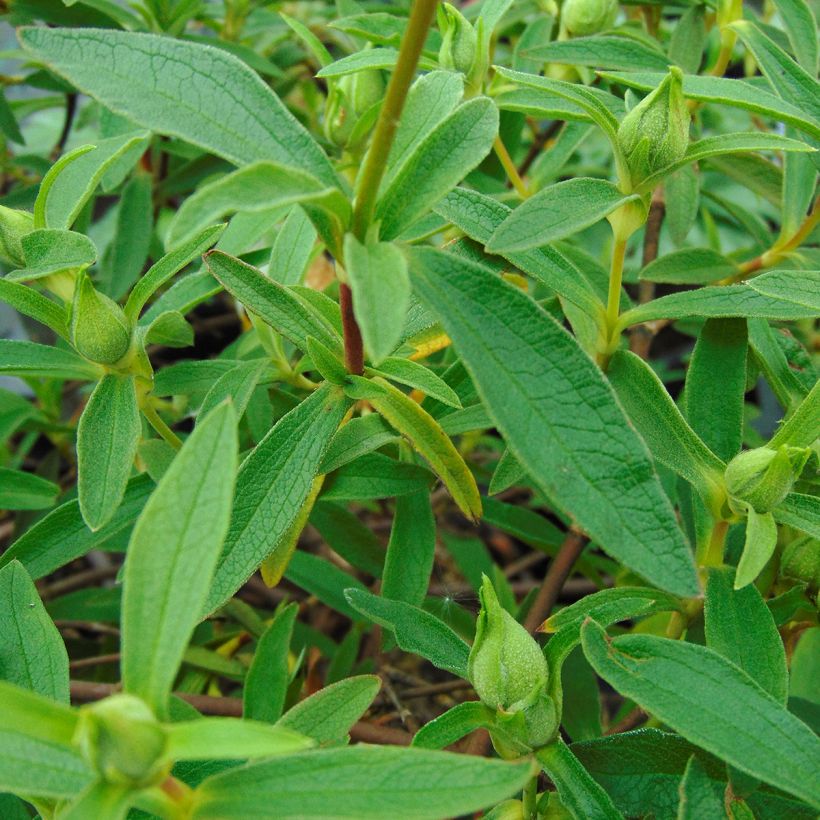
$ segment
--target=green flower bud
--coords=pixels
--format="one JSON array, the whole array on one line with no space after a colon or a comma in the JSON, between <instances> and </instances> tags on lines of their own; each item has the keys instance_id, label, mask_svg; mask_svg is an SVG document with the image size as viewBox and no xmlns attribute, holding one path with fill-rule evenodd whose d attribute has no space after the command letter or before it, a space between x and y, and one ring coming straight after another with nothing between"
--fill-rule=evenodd
<instances>
[{"instance_id":1,"label":"green flower bud","mask_svg":"<svg viewBox=\"0 0 820 820\"><path fill-rule=\"evenodd\" d=\"M780 578L807 584L809 593L816 595L820 587L820 541L809 536L796 539L788 544L782 554L780 565Z\"/></svg>"},{"instance_id":2,"label":"green flower bud","mask_svg":"<svg viewBox=\"0 0 820 820\"><path fill-rule=\"evenodd\" d=\"M173 763L164 758L167 741L166 733L149 708L141 699L128 694L116 694L92 705L82 708L73 740L88 761L107 783L140 787L155 785L165 779Z\"/></svg>"},{"instance_id":3,"label":"green flower bud","mask_svg":"<svg viewBox=\"0 0 820 820\"><path fill-rule=\"evenodd\" d=\"M568 33L574 36L592 35L610 28L616 19L618 11L618 0L565 0L561 14L561 21L564 28Z\"/></svg>"},{"instance_id":4,"label":"green flower bud","mask_svg":"<svg viewBox=\"0 0 820 820\"><path fill-rule=\"evenodd\" d=\"M478 38L476 30L458 9L448 3L444 3L439 6L438 13L438 23L443 36L439 54L439 63L443 68L460 72L466 75L470 75L477 56Z\"/></svg>"},{"instance_id":5,"label":"green flower bud","mask_svg":"<svg viewBox=\"0 0 820 820\"><path fill-rule=\"evenodd\" d=\"M509 712L522 710L534 703L543 691L548 679L548 667L542 650L533 638L500 604L489 579L485 576L480 590L481 610L478 617L475 640L470 652L468 664L468 675L481 701L491 707Z\"/></svg>"},{"instance_id":6,"label":"green flower bud","mask_svg":"<svg viewBox=\"0 0 820 820\"><path fill-rule=\"evenodd\" d=\"M730 461L725 471L725 483L730 498L750 505L760 514L769 512L781 502L791 490L796 478L802 470L811 452L809 448L797 448L783 445L776 450L766 447L758 448L741 453Z\"/></svg>"},{"instance_id":7,"label":"green flower bud","mask_svg":"<svg viewBox=\"0 0 820 820\"><path fill-rule=\"evenodd\" d=\"M79 353L91 361L103 364L114 364L124 356L130 347L131 337L131 328L121 308L113 300L96 290L87 274L82 273L78 282L74 294L71 328L73 344Z\"/></svg>"},{"instance_id":8,"label":"green flower bud","mask_svg":"<svg viewBox=\"0 0 820 820\"><path fill-rule=\"evenodd\" d=\"M689 142L690 113L682 92L683 75L679 67L671 67L669 73L660 86L647 96L625 116L618 130L618 141L630 170L632 185L636 186L647 177L680 159L686 152Z\"/></svg>"},{"instance_id":9,"label":"green flower bud","mask_svg":"<svg viewBox=\"0 0 820 820\"><path fill-rule=\"evenodd\" d=\"M22 268L25 264L25 257L21 243L22 237L34 230L32 214L26 211L8 208L0 205L0 261L7 265Z\"/></svg>"},{"instance_id":10,"label":"green flower bud","mask_svg":"<svg viewBox=\"0 0 820 820\"><path fill-rule=\"evenodd\" d=\"M384 96L385 84L382 72L378 70L367 70L344 76L335 83L328 97L325 118L325 132L328 139L338 146L346 146L361 116Z\"/></svg>"}]
</instances>

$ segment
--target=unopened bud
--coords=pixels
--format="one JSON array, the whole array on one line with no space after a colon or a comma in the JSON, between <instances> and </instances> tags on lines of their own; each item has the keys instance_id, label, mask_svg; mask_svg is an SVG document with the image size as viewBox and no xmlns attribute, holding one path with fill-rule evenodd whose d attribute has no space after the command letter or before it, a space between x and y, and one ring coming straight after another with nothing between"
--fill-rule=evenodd
<instances>
[{"instance_id":1,"label":"unopened bud","mask_svg":"<svg viewBox=\"0 0 820 820\"><path fill-rule=\"evenodd\" d=\"M9 266L20 267L25 266L25 257L21 243L22 237L33 230L33 215L27 211L8 208L0 205L0 261Z\"/></svg>"},{"instance_id":2,"label":"unopened bud","mask_svg":"<svg viewBox=\"0 0 820 820\"><path fill-rule=\"evenodd\" d=\"M385 84L382 72L378 70L366 70L343 76L335 83L328 97L325 119L325 133L329 140L340 146L346 145L362 115L383 97Z\"/></svg>"},{"instance_id":3,"label":"unopened bud","mask_svg":"<svg viewBox=\"0 0 820 820\"><path fill-rule=\"evenodd\" d=\"M760 514L769 512L781 502L791 490L795 480L802 470L811 452L808 448L797 448L784 445L775 450L767 447L758 448L744 452L735 457L728 465L725 472L725 483L730 498L749 504Z\"/></svg>"},{"instance_id":4,"label":"unopened bud","mask_svg":"<svg viewBox=\"0 0 820 820\"><path fill-rule=\"evenodd\" d=\"M678 67L671 67L669 73L658 88L649 94L625 116L618 130L618 141L629 168L633 186L637 186L648 176L667 167L683 157L689 144L690 113L682 89L683 74Z\"/></svg>"},{"instance_id":5,"label":"unopened bud","mask_svg":"<svg viewBox=\"0 0 820 820\"><path fill-rule=\"evenodd\" d=\"M117 694L81 709L74 740L87 760L107 783L139 787L154 785L162 781L170 771L171 762L166 760L164 755L167 743L166 733L149 708L141 699L128 694Z\"/></svg>"},{"instance_id":6,"label":"unopened bud","mask_svg":"<svg viewBox=\"0 0 820 820\"><path fill-rule=\"evenodd\" d=\"M545 688L548 677L548 667L541 648L528 631L511 616L500 604L490 581L484 577L480 592L481 606L476 629L476 636L469 656L468 675L481 701L491 707L509 712L520 711L534 704Z\"/></svg>"},{"instance_id":7,"label":"unopened bud","mask_svg":"<svg viewBox=\"0 0 820 820\"><path fill-rule=\"evenodd\" d=\"M610 28L615 21L618 11L618 0L565 0L561 14L561 21L564 28L568 33L574 36L592 35Z\"/></svg>"},{"instance_id":8,"label":"unopened bud","mask_svg":"<svg viewBox=\"0 0 820 820\"><path fill-rule=\"evenodd\" d=\"M797 539L788 544L783 551L780 564L780 576L785 579L801 582L806 584L810 593L816 595L820 587L820 541L810 536L806 536Z\"/></svg>"},{"instance_id":9,"label":"unopened bud","mask_svg":"<svg viewBox=\"0 0 820 820\"><path fill-rule=\"evenodd\" d=\"M91 361L102 364L113 364L120 360L128 351L131 340L131 328L121 308L113 300L96 290L87 274L83 273L78 281L74 295L71 326L73 344L80 354Z\"/></svg>"},{"instance_id":10,"label":"unopened bud","mask_svg":"<svg viewBox=\"0 0 820 820\"><path fill-rule=\"evenodd\" d=\"M439 27L442 33L442 42L439 52L439 63L443 68L460 72L466 75L470 75L477 56L478 38L476 30L457 8L448 3L444 3L439 6L438 13L438 19Z\"/></svg>"}]
</instances>

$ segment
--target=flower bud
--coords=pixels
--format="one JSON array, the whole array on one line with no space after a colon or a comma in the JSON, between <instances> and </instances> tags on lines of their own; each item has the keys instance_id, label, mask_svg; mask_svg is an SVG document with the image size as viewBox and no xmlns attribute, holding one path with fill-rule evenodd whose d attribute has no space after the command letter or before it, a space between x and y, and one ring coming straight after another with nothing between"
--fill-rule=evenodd
<instances>
[{"instance_id":1,"label":"flower bud","mask_svg":"<svg viewBox=\"0 0 820 820\"><path fill-rule=\"evenodd\" d=\"M0 205L0 262L15 267L23 267L25 263L25 257L21 243L22 237L34 230L33 221L33 215L27 211L8 208Z\"/></svg>"},{"instance_id":2,"label":"flower bud","mask_svg":"<svg viewBox=\"0 0 820 820\"><path fill-rule=\"evenodd\" d=\"M468 664L468 675L479 697L486 705L509 712L522 710L533 704L544 690L548 677L548 668L542 649L525 628L516 621L500 604L489 579L484 577L480 592L481 608L477 623L475 640L470 652Z\"/></svg>"},{"instance_id":3,"label":"flower bud","mask_svg":"<svg viewBox=\"0 0 820 820\"><path fill-rule=\"evenodd\" d=\"M618 0L565 0L562 8L561 20L563 27L570 35L577 36L592 35L610 28L616 19L618 8Z\"/></svg>"},{"instance_id":4,"label":"flower bud","mask_svg":"<svg viewBox=\"0 0 820 820\"><path fill-rule=\"evenodd\" d=\"M172 763L164 758L167 741L166 733L149 708L141 699L128 694L117 694L81 709L74 740L84 756L107 783L137 787L151 786L162 781L170 770Z\"/></svg>"},{"instance_id":5,"label":"flower bud","mask_svg":"<svg viewBox=\"0 0 820 820\"><path fill-rule=\"evenodd\" d=\"M725 483L730 498L749 504L760 514L769 512L781 502L791 490L795 480L805 464L811 452L809 448L797 448L784 445L775 450L767 447L758 448L741 453L730 461L725 471Z\"/></svg>"},{"instance_id":6,"label":"flower bud","mask_svg":"<svg viewBox=\"0 0 820 820\"><path fill-rule=\"evenodd\" d=\"M79 353L91 361L103 364L113 364L120 360L129 349L131 338L131 328L121 308L113 300L96 290L87 274L82 273L75 289L73 306L71 327L73 344Z\"/></svg>"},{"instance_id":7,"label":"flower bud","mask_svg":"<svg viewBox=\"0 0 820 820\"><path fill-rule=\"evenodd\" d=\"M630 170L633 187L639 185L645 178L679 160L686 152L689 142L690 113L682 92L683 75L679 67L671 67L668 74L659 87L649 94L625 116L618 130L618 141Z\"/></svg>"},{"instance_id":8,"label":"flower bud","mask_svg":"<svg viewBox=\"0 0 820 820\"><path fill-rule=\"evenodd\" d=\"M782 554L780 565L780 576L785 579L807 584L808 590L811 594L816 594L820 588L820 541L810 536L806 536L797 539L788 544Z\"/></svg>"},{"instance_id":9,"label":"flower bud","mask_svg":"<svg viewBox=\"0 0 820 820\"><path fill-rule=\"evenodd\" d=\"M448 3L444 3L439 6L438 13L439 27L442 33L442 42L439 52L439 62L442 68L457 71L469 76L477 57L478 39L476 30L457 8Z\"/></svg>"},{"instance_id":10,"label":"flower bud","mask_svg":"<svg viewBox=\"0 0 820 820\"><path fill-rule=\"evenodd\" d=\"M340 146L345 146L353 133L355 127L362 115L384 96L385 85L382 72L378 70L366 70L343 76L335 84L328 97L325 119L325 133L329 140Z\"/></svg>"}]
</instances>

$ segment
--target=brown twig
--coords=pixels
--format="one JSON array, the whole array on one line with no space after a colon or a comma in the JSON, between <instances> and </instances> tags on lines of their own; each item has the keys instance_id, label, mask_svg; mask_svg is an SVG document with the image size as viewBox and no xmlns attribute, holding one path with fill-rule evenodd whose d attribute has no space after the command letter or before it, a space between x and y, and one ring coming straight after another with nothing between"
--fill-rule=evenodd
<instances>
[{"instance_id":1,"label":"brown twig","mask_svg":"<svg viewBox=\"0 0 820 820\"><path fill-rule=\"evenodd\" d=\"M571 573L576 562L588 542L587 538L580 532L572 527L567 534L558 552L551 562L547 573L525 620L524 625L528 631L533 632L548 617L556 602L565 582Z\"/></svg>"},{"instance_id":2,"label":"brown twig","mask_svg":"<svg viewBox=\"0 0 820 820\"><path fill-rule=\"evenodd\" d=\"M538 133L531 144L527 154L517 169L520 176L525 176L536 159L549 140L557 133L562 124L560 120L555 120L542 131Z\"/></svg>"},{"instance_id":3,"label":"brown twig","mask_svg":"<svg viewBox=\"0 0 820 820\"><path fill-rule=\"evenodd\" d=\"M653 194L647 219L644 236L642 263L642 268L657 258L659 247L660 233L665 215L665 204L662 186L658 187ZM634 326L630 334L630 349L637 355L646 360L649 354L650 347L655 334L653 327L647 324ZM652 300L655 294L655 286L653 282L641 280L639 284L639 303L644 304Z\"/></svg>"},{"instance_id":4,"label":"brown twig","mask_svg":"<svg viewBox=\"0 0 820 820\"><path fill-rule=\"evenodd\" d=\"M408 746L413 738L408 732L397 728L381 726L365 721L358 721L349 731L352 740L360 742ZM218 697L185 693L175 693L202 713L213 716L241 717L243 710L242 699L231 697ZM107 697L120 691L120 685L73 680L69 683L72 703L79 704L93 702Z\"/></svg>"},{"instance_id":5,"label":"brown twig","mask_svg":"<svg viewBox=\"0 0 820 820\"><path fill-rule=\"evenodd\" d=\"M121 657L120 653L111 653L109 654L101 655L73 660L69 664L69 669L73 671L78 669L92 667L99 665L106 664L119 663Z\"/></svg>"},{"instance_id":6,"label":"brown twig","mask_svg":"<svg viewBox=\"0 0 820 820\"><path fill-rule=\"evenodd\" d=\"M344 341L344 352L346 369L353 375L362 375L364 369L363 344L360 329L354 315L352 291L348 285L340 282L339 291L339 300L342 318Z\"/></svg>"}]
</instances>

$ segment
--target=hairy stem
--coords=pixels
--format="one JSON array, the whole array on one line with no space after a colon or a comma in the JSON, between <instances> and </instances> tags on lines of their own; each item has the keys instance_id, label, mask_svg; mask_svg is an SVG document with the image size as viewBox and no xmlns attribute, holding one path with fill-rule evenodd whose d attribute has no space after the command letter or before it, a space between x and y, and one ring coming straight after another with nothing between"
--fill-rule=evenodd
<instances>
[{"instance_id":1,"label":"hairy stem","mask_svg":"<svg viewBox=\"0 0 820 820\"><path fill-rule=\"evenodd\" d=\"M141 409L144 416L159 435L174 449L179 450L182 446L182 442L179 438L161 418L153 406L146 402Z\"/></svg>"},{"instance_id":2,"label":"hairy stem","mask_svg":"<svg viewBox=\"0 0 820 820\"><path fill-rule=\"evenodd\" d=\"M508 178L509 182L523 200L529 197L529 192L515 165L512 160L509 153L500 136L496 136L493 145L494 150Z\"/></svg>"},{"instance_id":3,"label":"hairy stem","mask_svg":"<svg viewBox=\"0 0 820 820\"><path fill-rule=\"evenodd\" d=\"M647 218L643 244L642 267L645 267L657 258L659 247L660 234L666 210L663 189L660 185L653 194ZM647 360L654 333L648 325L638 325L633 328L630 334L630 349L642 358ZM639 284L639 303L644 304L654 299L655 287L653 282L641 280Z\"/></svg>"},{"instance_id":4,"label":"hairy stem","mask_svg":"<svg viewBox=\"0 0 820 820\"><path fill-rule=\"evenodd\" d=\"M537 813L536 809L538 777L537 775L530 779L523 789L522 798L522 815L525 820L535 820Z\"/></svg>"}]
</instances>

